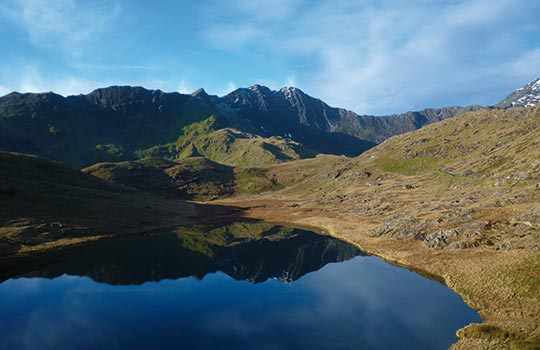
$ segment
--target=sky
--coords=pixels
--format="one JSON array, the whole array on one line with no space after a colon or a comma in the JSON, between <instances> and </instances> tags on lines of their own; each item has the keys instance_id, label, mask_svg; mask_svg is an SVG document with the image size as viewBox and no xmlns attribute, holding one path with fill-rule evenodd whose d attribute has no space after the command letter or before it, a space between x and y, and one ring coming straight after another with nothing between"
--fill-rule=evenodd
<instances>
[{"instance_id":1,"label":"sky","mask_svg":"<svg viewBox=\"0 0 540 350\"><path fill-rule=\"evenodd\" d=\"M221 96L237 88L260 84L276 89L285 86L295 86L333 106L350 109L360 114L384 115L432 107L475 104L490 105L502 100L507 94L540 76L540 0L355 0L266 0L145 1L140 0L0 0L0 96L12 91L27 92L53 91L65 95L87 93L96 88L114 85L135 85L171 92L189 93L201 87L209 93Z\"/></svg>"}]
</instances>

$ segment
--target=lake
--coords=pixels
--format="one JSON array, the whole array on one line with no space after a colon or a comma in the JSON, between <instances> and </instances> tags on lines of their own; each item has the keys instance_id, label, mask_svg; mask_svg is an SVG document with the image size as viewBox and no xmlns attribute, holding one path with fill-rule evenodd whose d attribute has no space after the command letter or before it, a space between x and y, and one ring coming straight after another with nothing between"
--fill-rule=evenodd
<instances>
[{"instance_id":1,"label":"lake","mask_svg":"<svg viewBox=\"0 0 540 350\"><path fill-rule=\"evenodd\" d=\"M18 263L17 272L3 271L4 280L0 285L0 349L340 349L446 349L456 341L455 331L471 322L481 322L478 314L467 306L460 297L444 285L362 253L359 249L342 241L303 230L260 223L234 223L229 225L184 227L162 232L107 240L71 250L60 256Z\"/></svg>"}]
</instances>

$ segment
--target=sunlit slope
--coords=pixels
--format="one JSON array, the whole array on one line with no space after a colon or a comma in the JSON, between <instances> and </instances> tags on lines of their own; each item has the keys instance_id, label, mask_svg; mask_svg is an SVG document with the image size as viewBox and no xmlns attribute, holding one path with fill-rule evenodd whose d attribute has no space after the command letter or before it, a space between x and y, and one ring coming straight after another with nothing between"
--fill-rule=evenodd
<instances>
[{"instance_id":1,"label":"sunlit slope","mask_svg":"<svg viewBox=\"0 0 540 350\"><path fill-rule=\"evenodd\" d=\"M204 120L190 125L183 128L181 135L176 142L157 146L139 152L140 157L159 157L169 159L180 159L192 157L203 157L222 164L233 166L266 166L292 160L314 157L318 153L305 147L301 144L289 138L275 136L265 137L226 126L230 124L222 118L212 116Z\"/></svg>"},{"instance_id":2,"label":"sunlit slope","mask_svg":"<svg viewBox=\"0 0 540 350\"><path fill-rule=\"evenodd\" d=\"M537 249L540 245L537 235L540 224L539 188L540 180L540 108L521 108L505 110L483 110L466 114L425 127L417 131L394 137L354 159L336 162L327 170L305 178L295 186L285 189L284 194L306 199L310 206L328 206L338 213L372 218L381 223L372 235L391 235L397 237L408 237L424 241L426 245L436 248L453 249L486 246L495 249ZM274 167L272 171L278 174L277 181L289 175L285 169L294 169L295 162Z\"/></svg>"}]
</instances>

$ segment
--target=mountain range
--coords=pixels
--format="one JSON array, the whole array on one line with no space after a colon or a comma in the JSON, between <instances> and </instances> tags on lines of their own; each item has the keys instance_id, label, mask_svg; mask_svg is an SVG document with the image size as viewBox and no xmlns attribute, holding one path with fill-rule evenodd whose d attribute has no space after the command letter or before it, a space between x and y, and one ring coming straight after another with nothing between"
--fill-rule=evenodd
<instances>
[{"instance_id":1,"label":"mountain range","mask_svg":"<svg viewBox=\"0 0 540 350\"><path fill-rule=\"evenodd\" d=\"M201 156L230 165L251 164L256 165L277 163L288 160L310 157L322 153L355 156L392 136L417 129L425 125L469 111L478 110L479 106L440 108L380 117L362 115L340 108L334 108L296 88L284 88L274 91L258 84L248 88L238 89L223 97L211 96L201 89L190 95L126 86L114 86L98 89L86 95L63 97L53 93L11 93L0 98L0 150L33 154L59 161L78 169L98 162L133 160L150 156L173 159L191 156Z\"/></svg>"}]
</instances>

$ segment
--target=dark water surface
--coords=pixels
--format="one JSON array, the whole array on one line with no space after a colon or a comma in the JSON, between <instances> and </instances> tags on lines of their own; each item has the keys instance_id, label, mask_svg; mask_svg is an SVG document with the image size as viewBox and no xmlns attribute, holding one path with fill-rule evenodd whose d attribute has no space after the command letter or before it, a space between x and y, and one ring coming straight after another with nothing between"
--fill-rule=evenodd
<instances>
[{"instance_id":1,"label":"dark water surface","mask_svg":"<svg viewBox=\"0 0 540 350\"><path fill-rule=\"evenodd\" d=\"M239 223L223 226L181 228L163 233L103 241L74 251L60 257L37 263L31 261L19 264L20 273L0 283L0 349L255 349L445 349L455 342L455 331L468 323L481 321L476 312L467 307L459 296L443 285L373 257L365 256L356 248L341 241L302 230L262 224Z\"/></svg>"}]
</instances>

